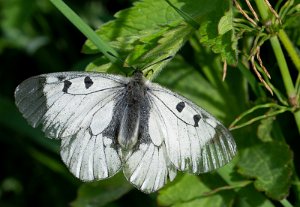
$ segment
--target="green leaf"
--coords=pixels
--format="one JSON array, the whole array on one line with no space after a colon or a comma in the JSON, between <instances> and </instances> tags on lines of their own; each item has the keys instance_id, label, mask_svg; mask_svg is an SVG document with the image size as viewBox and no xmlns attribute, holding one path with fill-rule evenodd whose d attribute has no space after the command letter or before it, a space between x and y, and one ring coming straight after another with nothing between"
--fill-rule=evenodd
<instances>
[{"instance_id":1,"label":"green leaf","mask_svg":"<svg viewBox=\"0 0 300 207\"><path fill-rule=\"evenodd\" d=\"M227 12L220 20L218 26L218 32L221 36L222 35L232 30L233 30L233 26L232 21L233 16L232 12Z\"/></svg>"},{"instance_id":2,"label":"green leaf","mask_svg":"<svg viewBox=\"0 0 300 207\"><path fill-rule=\"evenodd\" d=\"M107 205L109 203L118 199L122 196L127 193L133 188L131 184L126 180L122 172L119 172L119 173L111 178L108 179L95 182L87 183L83 184L78 190L78 194L76 200L71 203L71 206L76 207L98 207Z\"/></svg>"},{"instance_id":3,"label":"green leaf","mask_svg":"<svg viewBox=\"0 0 300 207\"><path fill-rule=\"evenodd\" d=\"M146 1L135 2L131 8L120 11L115 14L116 20L111 21L101 26L96 32L102 37L107 40L110 40L113 46L118 49L124 51L129 51L133 49L133 44L140 39L144 39L148 37L150 41L162 33L159 33L163 27L175 21L182 22L181 18L166 2L162 0L156 1L144 0ZM87 53L98 53L94 45L88 40L84 46L83 51Z\"/></svg>"},{"instance_id":4,"label":"green leaf","mask_svg":"<svg viewBox=\"0 0 300 207\"><path fill-rule=\"evenodd\" d=\"M291 183L292 167L292 160L293 156L292 152L286 144L279 142L266 142L246 149L240 152L240 159L238 165L240 173L245 176L250 177L255 179L254 185L257 190L266 192L266 195L273 199L280 200L286 197L288 194Z\"/></svg>"},{"instance_id":5,"label":"green leaf","mask_svg":"<svg viewBox=\"0 0 300 207\"><path fill-rule=\"evenodd\" d=\"M107 62L107 59L105 57L101 56L101 57L95 59L87 65L85 69L86 71L97 72L107 72L113 74L122 74L123 71L115 64L110 63L112 62ZM125 76L125 73L124 74Z\"/></svg>"},{"instance_id":6,"label":"green leaf","mask_svg":"<svg viewBox=\"0 0 300 207\"><path fill-rule=\"evenodd\" d=\"M241 188L238 192L239 199L236 199L236 206L241 207L272 207L276 206L261 193L256 190L253 185L249 185L244 188Z\"/></svg>"},{"instance_id":7,"label":"green leaf","mask_svg":"<svg viewBox=\"0 0 300 207\"><path fill-rule=\"evenodd\" d=\"M210 192L213 189L204 184L205 180L202 181L198 177L193 175L185 174L178 182L163 189L159 191L158 200L159 205L164 206L183 207L192 206L190 207L197 206L215 207L222 206L227 206L231 203L233 198L233 194L226 192L222 194L211 194L207 196L206 194ZM210 183L214 183L213 179L207 180L206 181ZM215 183L220 184L220 180L215 179ZM212 178L212 175L206 174L209 176Z\"/></svg>"},{"instance_id":8,"label":"green leaf","mask_svg":"<svg viewBox=\"0 0 300 207\"><path fill-rule=\"evenodd\" d=\"M237 37L235 37L233 28L233 17L232 10L228 8L229 4L227 5L228 2L219 2L220 6L216 7L219 11L213 11L217 13L209 13L207 17L208 21L203 21L199 30L196 37L197 37L199 42L212 49L212 51L218 54L221 54L222 60L227 62L229 64L235 65L237 62Z\"/></svg>"},{"instance_id":9,"label":"green leaf","mask_svg":"<svg viewBox=\"0 0 300 207\"><path fill-rule=\"evenodd\" d=\"M273 140L271 134L273 126L274 118L275 117L269 117L265 119L263 119L260 121L260 125L258 127L257 134L259 139L263 141L264 142L271 141Z\"/></svg>"},{"instance_id":10,"label":"green leaf","mask_svg":"<svg viewBox=\"0 0 300 207\"><path fill-rule=\"evenodd\" d=\"M175 6L168 0L164 0L174 9L175 9L178 14L189 24L195 29L198 29L200 26L191 16L179 9Z\"/></svg>"},{"instance_id":11,"label":"green leaf","mask_svg":"<svg viewBox=\"0 0 300 207\"><path fill-rule=\"evenodd\" d=\"M126 56L126 62L133 66L144 66L157 61L158 57L162 59L168 56L174 56L196 30L185 21L166 1L162 0L154 1L150 0L135 2L133 7L120 11L115 15L116 19L105 24L96 31L99 36L110 42L112 46L118 50L121 55ZM221 0L215 0L208 2L204 0L199 1L185 0L185 2L173 0L172 4L194 19L200 25L201 37L207 37L200 41L204 43L209 42L208 46L212 48L214 52L221 53L222 58L229 63L235 62L236 50L232 22L232 12L229 1L225 2ZM86 53L98 53L98 51L92 43L88 40L82 49ZM163 66L167 64L167 60L148 69L157 74ZM209 25L210 30L206 30L207 25ZM217 7L214 5L223 5Z\"/></svg>"}]
</instances>

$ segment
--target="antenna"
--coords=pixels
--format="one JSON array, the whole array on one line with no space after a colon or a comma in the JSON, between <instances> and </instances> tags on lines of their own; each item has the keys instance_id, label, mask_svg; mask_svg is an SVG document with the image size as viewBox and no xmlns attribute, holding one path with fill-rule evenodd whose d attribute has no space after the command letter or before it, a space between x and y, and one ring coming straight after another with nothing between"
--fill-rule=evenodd
<instances>
[{"instance_id":1,"label":"antenna","mask_svg":"<svg viewBox=\"0 0 300 207\"><path fill-rule=\"evenodd\" d=\"M158 61L145 66L140 69L141 70L143 70L152 66L158 64L162 62L170 59L174 57L173 56L169 56L165 58Z\"/></svg>"},{"instance_id":2,"label":"antenna","mask_svg":"<svg viewBox=\"0 0 300 207\"><path fill-rule=\"evenodd\" d=\"M141 71L154 65L158 64L162 62L170 59L174 57L172 56L167 56L167 57L160 60L156 62L144 66L139 69L134 67L130 65L127 65L131 68L135 70L139 70ZM116 56L112 53L108 51L107 52L108 54L115 58L121 63L125 63L126 62L122 59Z\"/></svg>"}]
</instances>

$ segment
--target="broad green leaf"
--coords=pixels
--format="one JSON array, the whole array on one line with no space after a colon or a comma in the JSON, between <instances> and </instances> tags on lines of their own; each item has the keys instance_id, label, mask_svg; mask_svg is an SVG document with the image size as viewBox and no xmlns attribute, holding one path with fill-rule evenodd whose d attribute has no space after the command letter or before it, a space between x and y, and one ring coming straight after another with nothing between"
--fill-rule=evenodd
<instances>
[{"instance_id":1,"label":"broad green leaf","mask_svg":"<svg viewBox=\"0 0 300 207\"><path fill-rule=\"evenodd\" d=\"M236 195L234 203L235 203L235 206L242 207L253 207L251 206L260 207L274 207L274 206L270 200L261 192L259 192L254 188L253 183L255 181L249 180L245 180L245 178L237 172L236 171L236 161L238 161L238 156L229 163L225 166L217 170L218 173L222 178L228 185L227 189L231 188L231 189L235 190ZM244 139L247 136L243 136ZM251 135L248 134L249 138Z\"/></svg>"},{"instance_id":2,"label":"broad green leaf","mask_svg":"<svg viewBox=\"0 0 300 207\"><path fill-rule=\"evenodd\" d=\"M105 24L99 28L96 32L102 37L111 42L112 46L123 51L128 51L133 49L133 44L140 39L144 39L153 40L161 35L160 31L166 26L175 21L182 22L181 18L164 0L160 0L154 1L146 0L133 3L133 7L120 11L115 14L116 19ZM88 40L84 46L83 51L87 53L98 53L98 51L94 45ZM159 10L159 14L157 13Z\"/></svg>"},{"instance_id":3,"label":"broad green leaf","mask_svg":"<svg viewBox=\"0 0 300 207\"><path fill-rule=\"evenodd\" d=\"M280 200L286 197L288 194L291 183L292 167L292 160L293 156L292 152L286 144L279 142L267 142L246 149L240 152L240 159L238 165L240 173L245 176L250 177L255 179L254 185L257 190L265 192L267 196L271 197L273 199Z\"/></svg>"},{"instance_id":4,"label":"broad green leaf","mask_svg":"<svg viewBox=\"0 0 300 207\"><path fill-rule=\"evenodd\" d=\"M231 193L225 192L222 194L214 194L206 195L213 189L203 183L206 183L200 180L198 176L188 174L184 174L180 180L173 185L171 185L159 191L158 200L159 205L163 206L182 207L204 206L209 207L227 206L231 206L233 197ZM210 183L215 183L212 179L210 180L205 180ZM217 180L216 183L219 183L219 180Z\"/></svg>"},{"instance_id":5,"label":"broad green leaf","mask_svg":"<svg viewBox=\"0 0 300 207\"><path fill-rule=\"evenodd\" d=\"M118 199L125 194L130 191L133 187L125 178L122 172L119 172L119 173L111 178L104 180L103 180L96 182L86 183L82 185L81 186L78 190L78 194L76 200L71 203L71 206L76 207L98 207L107 205L109 203Z\"/></svg>"},{"instance_id":6,"label":"broad green leaf","mask_svg":"<svg viewBox=\"0 0 300 207\"><path fill-rule=\"evenodd\" d=\"M120 11L115 15L116 19L105 24L96 31L103 39L110 41L112 46L118 50L121 55L127 56L126 61L131 65L144 66L157 60L169 56L174 56L177 52L191 36L195 33L195 29L187 23L185 21L176 10L169 5L163 0L151 1L153 0L145 0L134 3L133 7ZM221 53L222 59L230 63L235 63L236 43L234 36L232 22L232 13L230 1L214 0L209 2L204 0L198 1L187 0L183 1L179 1L173 0L172 4L193 18L200 25L201 41L213 49L214 52ZM98 53L96 47L88 40L84 46L83 51L86 53ZM165 61L150 70L155 72L160 70L168 61ZM206 29L209 24L209 30Z\"/></svg>"}]
</instances>

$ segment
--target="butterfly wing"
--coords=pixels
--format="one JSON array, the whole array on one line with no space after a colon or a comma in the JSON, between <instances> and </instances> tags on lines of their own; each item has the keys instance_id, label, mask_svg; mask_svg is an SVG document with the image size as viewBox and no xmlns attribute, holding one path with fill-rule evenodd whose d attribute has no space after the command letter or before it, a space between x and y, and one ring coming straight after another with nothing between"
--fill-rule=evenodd
<instances>
[{"instance_id":1,"label":"butterfly wing","mask_svg":"<svg viewBox=\"0 0 300 207\"><path fill-rule=\"evenodd\" d=\"M128 82L127 78L119 76L98 73L76 72L65 72L40 75L28 79L23 82L16 88L15 95L16 104L23 115L33 127L42 125L44 131L49 138L62 138L61 155L63 160L75 176L83 180L87 180L102 179L111 176L117 172L121 166L121 162L116 149L115 144L113 139L104 135L103 132L109 125L113 115L115 101L117 97L121 97L124 92L124 85Z\"/></svg>"},{"instance_id":2,"label":"butterfly wing","mask_svg":"<svg viewBox=\"0 0 300 207\"><path fill-rule=\"evenodd\" d=\"M140 133L138 143L131 150L122 150L116 144L115 133L116 125L119 121L122 107L127 102L123 98L127 91L125 87L130 80L125 77L95 73L74 72L56 73L37 76L26 80L18 86L15 92L16 103L25 118L35 127L41 124L46 135L52 138L62 138L61 155L63 160L75 176L85 181L107 178L117 173L122 165L124 174L129 181L139 189L148 193L153 192L161 188L167 181L175 178L177 169L197 173L210 171L219 167L230 161L236 152L236 145L231 135L223 125L207 112L186 99L156 84L147 83L146 99L142 107L145 114L142 115L141 125L143 129Z\"/></svg>"},{"instance_id":3,"label":"butterfly wing","mask_svg":"<svg viewBox=\"0 0 300 207\"><path fill-rule=\"evenodd\" d=\"M166 149L164 144L157 146L150 140L139 144L137 149L136 149L131 153L127 156L123 156L125 157L124 161L123 172L128 181L129 181L137 188L146 193L154 192L163 187L167 183L168 179L171 181L175 178L176 174L176 170L174 166L170 161L166 153Z\"/></svg>"},{"instance_id":4,"label":"butterfly wing","mask_svg":"<svg viewBox=\"0 0 300 207\"><path fill-rule=\"evenodd\" d=\"M149 134L152 141L158 144L164 141L168 157L178 170L191 172L197 174L214 170L224 165L230 161L236 153L236 145L229 131L215 118L203 109L197 106L185 98L156 84L148 83L148 98L151 106L148 124L149 124Z\"/></svg>"}]
</instances>

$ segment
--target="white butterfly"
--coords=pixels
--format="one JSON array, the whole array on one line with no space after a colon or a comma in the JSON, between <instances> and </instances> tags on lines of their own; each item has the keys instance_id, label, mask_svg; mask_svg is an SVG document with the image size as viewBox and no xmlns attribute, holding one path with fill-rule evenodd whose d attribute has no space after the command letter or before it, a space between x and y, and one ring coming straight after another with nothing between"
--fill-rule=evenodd
<instances>
[{"instance_id":1,"label":"white butterfly","mask_svg":"<svg viewBox=\"0 0 300 207\"><path fill-rule=\"evenodd\" d=\"M61 158L75 176L84 181L90 181L108 178L114 175L122 168L125 176L135 187L146 193L151 193L163 187L169 178L170 182L175 178L177 170L190 172L197 174L211 171L224 165L230 161L236 153L236 145L229 131L217 120L210 114L187 99L169 90L147 80L143 76L142 72L138 71L130 78L102 73L82 72L67 72L47 74L31 77L20 84L16 89L15 94L16 104L23 115L34 128L41 124L45 133L48 137L61 139Z\"/></svg>"}]
</instances>

